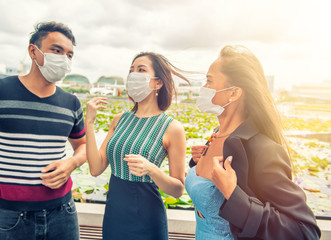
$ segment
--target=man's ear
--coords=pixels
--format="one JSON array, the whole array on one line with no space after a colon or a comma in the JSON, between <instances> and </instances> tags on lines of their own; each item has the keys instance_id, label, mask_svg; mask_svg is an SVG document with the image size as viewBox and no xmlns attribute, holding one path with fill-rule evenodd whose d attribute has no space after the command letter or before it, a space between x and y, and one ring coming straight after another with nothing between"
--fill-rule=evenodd
<instances>
[{"instance_id":1,"label":"man's ear","mask_svg":"<svg viewBox=\"0 0 331 240\"><path fill-rule=\"evenodd\" d=\"M30 56L30 57L32 60L36 59L36 51L37 51L35 46L33 44L29 44L28 48L28 52Z\"/></svg>"}]
</instances>

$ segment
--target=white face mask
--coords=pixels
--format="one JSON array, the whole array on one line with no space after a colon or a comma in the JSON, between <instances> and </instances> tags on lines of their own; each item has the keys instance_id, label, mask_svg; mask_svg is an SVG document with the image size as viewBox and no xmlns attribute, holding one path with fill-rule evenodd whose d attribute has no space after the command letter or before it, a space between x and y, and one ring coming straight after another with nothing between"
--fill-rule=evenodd
<instances>
[{"instance_id":1,"label":"white face mask","mask_svg":"<svg viewBox=\"0 0 331 240\"><path fill-rule=\"evenodd\" d=\"M212 103L212 100L217 92L225 91L231 89L235 87L233 86L228 88L222 89L217 91L214 89L203 87L201 87L200 91L199 96L196 103L198 107L201 112L210 113L214 114L218 116L222 114L225 109L223 108L227 106L232 102L229 102L223 106L217 105Z\"/></svg>"},{"instance_id":2,"label":"white face mask","mask_svg":"<svg viewBox=\"0 0 331 240\"><path fill-rule=\"evenodd\" d=\"M44 53L37 47L36 47L44 56L44 62L43 66L40 66L35 59L35 63L36 63L40 71L46 80L52 83L63 80L66 74L68 74L71 70L71 60L66 56L68 55L61 55L50 53Z\"/></svg>"},{"instance_id":3,"label":"white face mask","mask_svg":"<svg viewBox=\"0 0 331 240\"><path fill-rule=\"evenodd\" d=\"M149 85L151 77L152 78L158 79L156 78L158 77L152 77L150 75L143 73L136 72L132 72L128 75L127 80L127 87L128 95L136 102L140 102L144 100L153 90L158 90L156 89L150 89Z\"/></svg>"}]
</instances>

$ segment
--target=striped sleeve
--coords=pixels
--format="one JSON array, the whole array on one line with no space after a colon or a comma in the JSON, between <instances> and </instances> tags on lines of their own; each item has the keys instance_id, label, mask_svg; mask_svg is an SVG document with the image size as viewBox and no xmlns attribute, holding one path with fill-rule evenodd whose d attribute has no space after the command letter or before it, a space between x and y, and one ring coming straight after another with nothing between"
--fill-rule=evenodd
<instances>
[{"instance_id":1,"label":"striped sleeve","mask_svg":"<svg viewBox=\"0 0 331 240\"><path fill-rule=\"evenodd\" d=\"M73 126L72 130L69 136L69 138L73 139L77 139L81 138L85 136L85 131L84 120L83 111L81 105L81 104L77 97L75 99L77 108L75 109L78 109L74 112L75 122Z\"/></svg>"}]
</instances>

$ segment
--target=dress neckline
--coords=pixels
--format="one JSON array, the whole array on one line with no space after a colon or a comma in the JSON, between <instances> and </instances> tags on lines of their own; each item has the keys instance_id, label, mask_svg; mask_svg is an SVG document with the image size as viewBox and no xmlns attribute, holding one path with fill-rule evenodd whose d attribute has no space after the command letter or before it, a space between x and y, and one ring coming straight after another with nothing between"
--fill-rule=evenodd
<instances>
[{"instance_id":1,"label":"dress neckline","mask_svg":"<svg viewBox=\"0 0 331 240\"><path fill-rule=\"evenodd\" d=\"M163 114L164 114L166 113L162 112L159 114L153 116L145 117L139 117L135 115L135 112L133 112L134 117L140 119L145 119L158 117Z\"/></svg>"},{"instance_id":2,"label":"dress neckline","mask_svg":"<svg viewBox=\"0 0 331 240\"><path fill-rule=\"evenodd\" d=\"M193 166L191 170L193 170L195 176L201 179L202 180L204 180L210 182L214 184L213 181L212 181L208 179L197 175L196 170L196 166L194 166L194 168Z\"/></svg>"}]
</instances>

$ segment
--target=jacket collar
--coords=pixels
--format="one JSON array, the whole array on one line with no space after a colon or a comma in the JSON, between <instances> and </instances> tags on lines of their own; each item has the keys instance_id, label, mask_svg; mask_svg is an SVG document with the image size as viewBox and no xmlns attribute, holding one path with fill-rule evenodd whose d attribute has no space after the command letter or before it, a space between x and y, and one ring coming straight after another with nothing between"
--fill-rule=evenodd
<instances>
[{"instance_id":1,"label":"jacket collar","mask_svg":"<svg viewBox=\"0 0 331 240\"><path fill-rule=\"evenodd\" d=\"M229 137L230 138L234 137L236 138L240 138L246 140L248 140L254 136L259 133L259 131L254 122L252 118L249 117L249 118L244 121Z\"/></svg>"}]
</instances>

